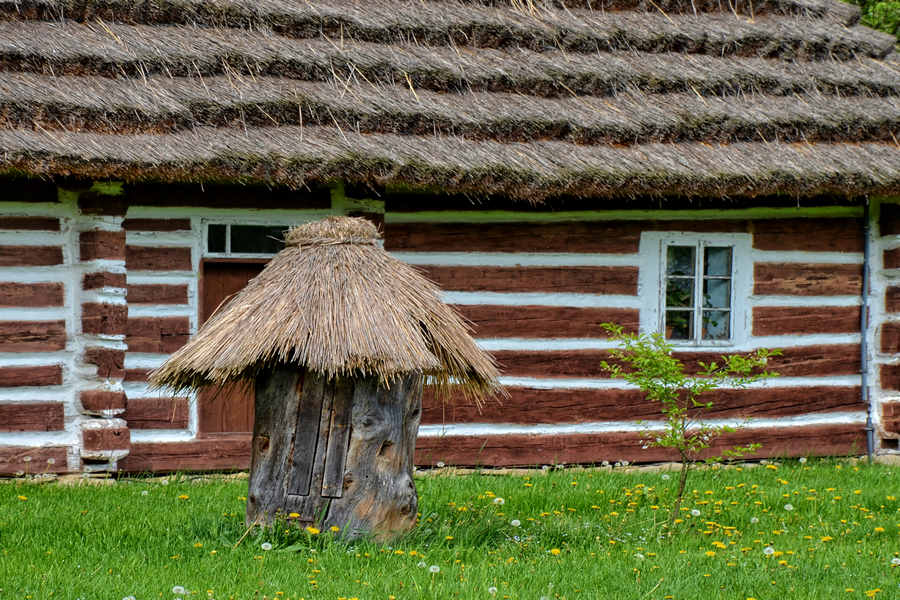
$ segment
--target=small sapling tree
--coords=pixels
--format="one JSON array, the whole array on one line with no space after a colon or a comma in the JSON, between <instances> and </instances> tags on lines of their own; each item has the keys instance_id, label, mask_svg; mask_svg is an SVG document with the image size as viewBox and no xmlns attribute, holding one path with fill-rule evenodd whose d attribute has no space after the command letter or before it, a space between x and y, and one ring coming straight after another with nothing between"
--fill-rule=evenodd
<instances>
[{"instance_id":1,"label":"small sapling tree","mask_svg":"<svg viewBox=\"0 0 900 600\"><path fill-rule=\"evenodd\" d=\"M676 497L670 513L669 526L670 532L681 507L689 472L716 438L735 431L737 427L705 423L702 416L714 406L711 401L701 401L701 395L722 386L743 387L751 383L778 374L766 370L767 358L780 354L777 350L761 349L747 355L730 355L721 357L721 362L698 362L699 369L696 374L686 374L684 364L673 356L673 346L658 333L640 334L626 333L621 326L606 322L603 327L620 346L609 353L615 364L605 361L601 363L602 368L614 377L622 379L640 388L648 399L659 403L664 419L664 429L643 431L643 447L671 448L678 452L681 464ZM760 448L759 443L725 449L717 458L737 458Z\"/></svg>"}]
</instances>

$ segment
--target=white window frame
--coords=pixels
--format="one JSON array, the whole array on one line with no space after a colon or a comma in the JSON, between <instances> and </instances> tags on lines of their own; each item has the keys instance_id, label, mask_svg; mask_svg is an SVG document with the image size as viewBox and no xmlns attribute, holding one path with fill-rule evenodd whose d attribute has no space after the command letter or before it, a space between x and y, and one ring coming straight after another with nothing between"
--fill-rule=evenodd
<instances>
[{"instance_id":1,"label":"white window frame","mask_svg":"<svg viewBox=\"0 0 900 600\"><path fill-rule=\"evenodd\" d=\"M731 336L729 340L668 340L673 346L681 348L734 348L746 344L750 336L750 301L752 293L753 263L751 255L752 245L751 235L747 233L703 233L668 231L642 233L640 244L641 267L639 278L639 294L641 298L641 331L646 333L653 332L664 332L667 247L671 245L695 245L698 249L704 246L732 247L732 293L730 317L730 330Z\"/></svg>"},{"instance_id":2,"label":"white window frame","mask_svg":"<svg viewBox=\"0 0 900 600\"><path fill-rule=\"evenodd\" d=\"M258 220L238 219L234 220L220 219L205 219L201 220L202 228L202 254L204 258L224 258L249 259L272 258L276 253L236 253L230 251L231 241L231 226L238 225L273 227L284 227L285 231L295 225L315 218L306 218L299 220L294 217L281 220ZM208 251L209 225L220 225L226 227L225 252L212 252Z\"/></svg>"}]
</instances>

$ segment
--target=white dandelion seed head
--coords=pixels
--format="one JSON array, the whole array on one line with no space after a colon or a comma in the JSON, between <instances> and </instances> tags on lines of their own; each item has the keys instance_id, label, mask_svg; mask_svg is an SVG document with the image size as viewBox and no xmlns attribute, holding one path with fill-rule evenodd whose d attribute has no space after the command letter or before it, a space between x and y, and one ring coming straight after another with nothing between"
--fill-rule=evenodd
<instances>
[{"instance_id":1,"label":"white dandelion seed head","mask_svg":"<svg viewBox=\"0 0 900 600\"><path fill-rule=\"evenodd\" d=\"M794 507L793 506L793 505L789 503L784 505L784 509L787 511L792 511Z\"/></svg>"},{"instance_id":2,"label":"white dandelion seed head","mask_svg":"<svg viewBox=\"0 0 900 600\"><path fill-rule=\"evenodd\" d=\"M48 465L54 465L56 461L55 462L55 458L51 458L53 457L49 458L46 461Z\"/></svg>"},{"instance_id":3,"label":"white dandelion seed head","mask_svg":"<svg viewBox=\"0 0 900 600\"><path fill-rule=\"evenodd\" d=\"M430 573L435 574L439 572L440 572L440 567L437 565L431 565L428 569Z\"/></svg>"},{"instance_id":4,"label":"white dandelion seed head","mask_svg":"<svg viewBox=\"0 0 900 600\"><path fill-rule=\"evenodd\" d=\"M505 500L501 497L497 497L493 499L493 504L499 505L503 505L505 502Z\"/></svg>"},{"instance_id":5,"label":"white dandelion seed head","mask_svg":"<svg viewBox=\"0 0 900 600\"><path fill-rule=\"evenodd\" d=\"M894 557L893 559L892 557L891 564L893 566L900 566L900 557Z\"/></svg>"},{"instance_id":6,"label":"white dandelion seed head","mask_svg":"<svg viewBox=\"0 0 900 600\"><path fill-rule=\"evenodd\" d=\"M134 595L130 595L125 597L121 600L136 600L136 598Z\"/></svg>"},{"instance_id":7,"label":"white dandelion seed head","mask_svg":"<svg viewBox=\"0 0 900 600\"><path fill-rule=\"evenodd\" d=\"M521 525L521 521L517 519L514 519L510 521L510 525L513 527L518 527Z\"/></svg>"},{"instance_id":8,"label":"white dandelion seed head","mask_svg":"<svg viewBox=\"0 0 900 600\"><path fill-rule=\"evenodd\" d=\"M271 550L273 547L271 543L267 542L263 542L260 546L262 550L267 551Z\"/></svg>"},{"instance_id":9,"label":"white dandelion seed head","mask_svg":"<svg viewBox=\"0 0 900 600\"><path fill-rule=\"evenodd\" d=\"M495 595L497 592L498 591L496 586L490 586L487 590L490 595Z\"/></svg>"},{"instance_id":10,"label":"white dandelion seed head","mask_svg":"<svg viewBox=\"0 0 900 600\"><path fill-rule=\"evenodd\" d=\"M625 460L621 461L622 466L628 466L630 464L628 460Z\"/></svg>"},{"instance_id":11,"label":"white dandelion seed head","mask_svg":"<svg viewBox=\"0 0 900 600\"><path fill-rule=\"evenodd\" d=\"M177 585L173 586L172 590L171 590L173 594L178 595L182 595L186 594L186 590L183 586Z\"/></svg>"},{"instance_id":12,"label":"white dandelion seed head","mask_svg":"<svg viewBox=\"0 0 900 600\"><path fill-rule=\"evenodd\" d=\"M775 551L775 550L772 546L768 546L763 549L763 553L768 556L774 555Z\"/></svg>"},{"instance_id":13,"label":"white dandelion seed head","mask_svg":"<svg viewBox=\"0 0 900 600\"><path fill-rule=\"evenodd\" d=\"M757 524L759 521L758 517L754 517L751 517L750 522L752 524Z\"/></svg>"},{"instance_id":14,"label":"white dandelion seed head","mask_svg":"<svg viewBox=\"0 0 900 600\"><path fill-rule=\"evenodd\" d=\"M141 492L141 496L147 496L149 494L148 490L142 490Z\"/></svg>"},{"instance_id":15,"label":"white dandelion seed head","mask_svg":"<svg viewBox=\"0 0 900 600\"><path fill-rule=\"evenodd\" d=\"M610 466L610 465L609 461L604 460L603 462L602 460L601 466L606 467Z\"/></svg>"},{"instance_id":16,"label":"white dandelion seed head","mask_svg":"<svg viewBox=\"0 0 900 600\"><path fill-rule=\"evenodd\" d=\"M164 479L159 483L164 486L168 485L169 483L168 479Z\"/></svg>"},{"instance_id":17,"label":"white dandelion seed head","mask_svg":"<svg viewBox=\"0 0 900 600\"><path fill-rule=\"evenodd\" d=\"M417 567L421 568L425 568L427 565L424 561L420 561L417 563Z\"/></svg>"},{"instance_id":18,"label":"white dandelion seed head","mask_svg":"<svg viewBox=\"0 0 900 600\"><path fill-rule=\"evenodd\" d=\"M807 462L807 458L805 457L801 457L797 460L800 464L804 464Z\"/></svg>"},{"instance_id":19,"label":"white dandelion seed head","mask_svg":"<svg viewBox=\"0 0 900 600\"><path fill-rule=\"evenodd\" d=\"M441 468L445 467L445 463L441 461L439 461L435 463L435 465L437 468Z\"/></svg>"},{"instance_id":20,"label":"white dandelion seed head","mask_svg":"<svg viewBox=\"0 0 900 600\"><path fill-rule=\"evenodd\" d=\"M642 560L646 557L642 554L640 553L636 553L635 552L634 557L640 560Z\"/></svg>"},{"instance_id":21,"label":"white dandelion seed head","mask_svg":"<svg viewBox=\"0 0 900 600\"><path fill-rule=\"evenodd\" d=\"M664 473L661 477L664 480L668 480L671 478L669 474Z\"/></svg>"},{"instance_id":22,"label":"white dandelion seed head","mask_svg":"<svg viewBox=\"0 0 900 600\"><path fill-rule=\"evenodd\" d=\"M697 509L692 509L690 512L691 515L695 517L697 517L701 515L701 511Z\"/></svg>"}]
</instances>

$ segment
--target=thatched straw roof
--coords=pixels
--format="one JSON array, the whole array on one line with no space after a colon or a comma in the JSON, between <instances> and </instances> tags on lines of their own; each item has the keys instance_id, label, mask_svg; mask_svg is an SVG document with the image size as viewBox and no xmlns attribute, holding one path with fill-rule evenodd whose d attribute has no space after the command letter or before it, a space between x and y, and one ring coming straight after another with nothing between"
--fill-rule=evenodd
<instances>
[{"instance_id":1,"label":"thatched straw roof","mask_svg":"<svg viewBox=\"0 0 900 600\"><path fill-rule=\"evenodd\" d=\"M718 195L785 195L900 193L900 63L893 38L858 25L858 8L835 0L345 0L290 2L284 0L0 0L0 170L47 176L112 177L128 181L240 181L299 187L341 179L353 183L440 187L453 192L503 194L532 201L551 196Z\"/></svg>"},{"instance_id":2,"label":"thatched straw roof","mask_svg":"<svg viewBox=\"0 0 900 600\"><path fill-rule=\"evenodd\" d=\"M332 217L290 229L285 238L286 245L246 287L221 308L203 325L195 337L150 375L152 384L184 390L236 381L252 381L260 372L279 364L298 365L330 377L374 374L386 382L403 373L420 372L429 375L438 387L454 383L478 400L500 389L493 359L476 345L462 319L440 300L438 289L413 268L389 255L377 242L380 237L374 225L363 218Z\"/></svg>"}]
</instances>

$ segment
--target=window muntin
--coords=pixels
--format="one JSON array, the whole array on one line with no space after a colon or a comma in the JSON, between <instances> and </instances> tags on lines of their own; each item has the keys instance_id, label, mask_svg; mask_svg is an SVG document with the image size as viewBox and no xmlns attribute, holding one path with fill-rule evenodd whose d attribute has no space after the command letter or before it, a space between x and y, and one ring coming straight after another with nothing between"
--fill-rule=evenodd
<instances>
[{"instance_id":1,"label":"window muntin","mask_svg":"<svg viewBox=\"0 0 900 600\"><path fill-rule=\"evenodd\" d=\"M733 322L733 276L734 252L732 246L703 241L689 242L685 240L663 243L663 292L661 300L661 329L666 338L674 342L699 344L728 342L732 340Z\"/></svg>"},{"instance_id":2,"label":"window muntin","mask_svg":"<svg viewBox=\"0 0 900 600\"><path fill-rule=\"evenodd\" d=\"M206 233L204 243L205 255L215 257L250 257L255 258L272 256L284 248L283 239L285 232L289 229L289 225L233 224L209 223L206 227Z\"/></svg>"}]
</instances>

